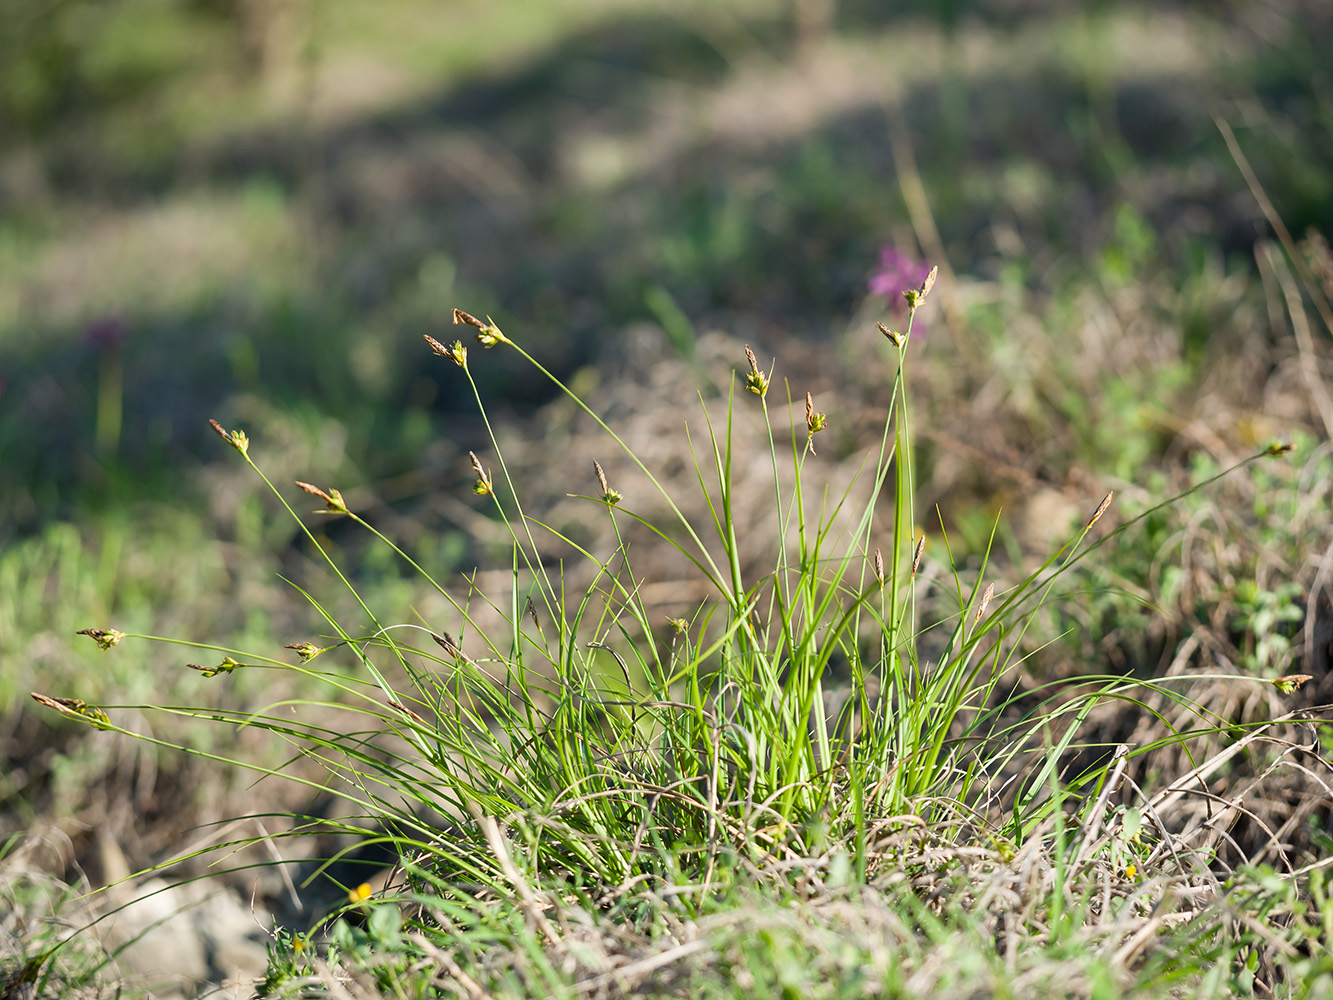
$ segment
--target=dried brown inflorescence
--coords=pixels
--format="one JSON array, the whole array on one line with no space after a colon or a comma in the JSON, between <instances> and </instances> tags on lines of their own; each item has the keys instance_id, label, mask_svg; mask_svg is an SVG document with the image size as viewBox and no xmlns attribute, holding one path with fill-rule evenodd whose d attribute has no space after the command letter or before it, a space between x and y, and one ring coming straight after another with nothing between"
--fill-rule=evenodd
<instances>
[{"instance_id":1,"label":"dried brown inflorescence","mask_svg":"<svg viewBox=\"0 0 1333 1000\"><path fill-rule=\"evenodd\" d=\"M336 489L323 490L311 484L298 480L294 483L305 492L324 500L326 505L322 513L350 514L350 512L346 505L340 492Z\"/></svg>"}]
</instances>

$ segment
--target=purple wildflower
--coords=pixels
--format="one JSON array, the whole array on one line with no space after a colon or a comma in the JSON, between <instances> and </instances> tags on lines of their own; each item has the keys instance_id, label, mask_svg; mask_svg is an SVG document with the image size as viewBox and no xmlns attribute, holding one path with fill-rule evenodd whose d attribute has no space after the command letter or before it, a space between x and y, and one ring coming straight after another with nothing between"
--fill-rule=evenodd
<instances>
[{"instance_id":1,"label":"purple wildflower","mask_svg":"<svg viewBox=\"0 0 1333 1000\"><path fill-rule=\"evenodd\" d=\"M104 317L91 322L83 332L84 343L99 351L106 352L118 348L129 332L129 324L120 318Z\"/></svg>"}]
</instances>

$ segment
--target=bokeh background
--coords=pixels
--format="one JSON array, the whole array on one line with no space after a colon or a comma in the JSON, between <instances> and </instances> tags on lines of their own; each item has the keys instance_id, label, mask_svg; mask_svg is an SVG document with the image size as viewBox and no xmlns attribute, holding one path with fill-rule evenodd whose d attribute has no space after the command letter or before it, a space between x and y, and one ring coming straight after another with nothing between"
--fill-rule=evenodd
<instances>
[{"instance_id":1,"label":"bokeh background","mask_svg":"<svg viewBox=\"0 0 1333 1000\"><path fill-rule=\"evenodd\" d=\"M1137 598L1089 604L1059 656L1102 668L1153 669L1170 660L1179 629L1145 624L1143 601L1213 626L1235 646L1237 670L1313 669L1321 560L1329 544L1329 332L1319 310L1333 290L1333 6L1312 0L0 0L0 748L0 831L58 830L58 860L98 880L166 858L188 835L255 804L249 776L40 716L28 690L102 703L261 705L290 691L280 674L252 671L210 685L183 664L202 654L135 640L105 654L73 633L89 626L266 649L308 638L318 621L278 575L323 588L293 524L207 426L210 416L250 433L256 458L278 479L333 485L444 581L508 556L471 492L466 452L486 443L473 400L454 369L424 349L422 334L452 341L451 307L486 316L650 445L697 416L699 400L723 392L747 342L829 414L828 469L857 468L882 419L890 371L873 322L895 323L896 291L931 263L943 274L914 338L924 500L945 513L961 560L985 546L996 511L1006 511L998 545L1015 567L1112 487L1136 504L1282 436L1304 446L1280 471L1157 524L1112 560L1112 578ZM473 367L517 470L550 511L587 485L592 446L546 380L510 355L473 349ZM311 519L378 603L403 620L440 611L393 562L335 522ZM194 747L244 754L246 734L194 728L129 707L118 718ZM1211 563L1183 556L1179 532L1189 522L1216 524ZM668 567L655 575L664 614L685 598ZM674 452L662 470L688 490L694 471ZM1291 236L1285 250L1260 200ZM307 805L274 790L275 808Z\"/></svg>"}]
</instances>

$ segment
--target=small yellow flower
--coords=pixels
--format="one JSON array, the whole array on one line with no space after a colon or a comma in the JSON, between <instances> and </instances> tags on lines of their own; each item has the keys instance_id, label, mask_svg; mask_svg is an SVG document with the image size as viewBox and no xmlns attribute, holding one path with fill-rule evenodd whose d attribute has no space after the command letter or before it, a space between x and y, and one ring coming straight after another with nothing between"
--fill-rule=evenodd
<instances>
[{"instance_id":1,"label":"small yellow flower","mask_svg":"<svg viewBox=\"0 0 1333 1000\"><path fill-rule=\"evenodd\" d=\"M461 341L455 340L453 344L447 347L439 341L429 335L423 335L425 340L436 355L450 358L457 365L461 368L467 369L467 349L462 345Z\"/></svg>"},{"instance_id":2,"label":"small yellow flower","mask_svg":"<svg viewBox=\"0 0 1333 1000\"><path fill-rule=\"evenodd\" d=\"M876 327L895 347L901 349L906 341L906 334L891 329L881 322L877 322Z\"/></svg>"},{"instance_id":3,"label":"small yellow flower","mask_svg":"<svg viewBox=\"0 0 1333 1000\"><path fill-rule=\"evenodd\" d=\"M769 383L768 373L761 371L758 366L756 357L750 346L746 344L745 353L750 370L745 379L745 387L751 392L763 398L765 397Z\"/></svg>"},{"instance_id":4,"label":"small yellow flower","mask_svg":"<svg viewBox=\"0 0 1333 1000\"><path fill-rule=\"evenodd\" d=\"M36 692L31 692L31 697L40 704L102 730L109 729L111 724L108 716L102 709L78 699L52 697Z\"/></svg>"},{"instance_id":5,"label":"small yellow flower","mask_svg":"<svg viewBox=\"0 0 1333 1000\"><path fill-rule=\"evenodd\" d=\"M88 636L93 639L102 650L108 650L126 638L126 634L114 629L104 629L91 628L80 630L75 634Z\"/></svg>"},{"instance_id":6,"label":"small yellow flower","mask_svg":"<svg viewBox=\"0 0 1333 1000\"><path fill-rule=\"evenodd\" d=\"M187 666L198 671L206 678L211 678L225 673L229 673L242 664L229 656L224 656L222 663L213 667L209 667L198 664L190 663Z\"/></svg>"},{"instance_id":7,"label":"small yellow flower","mask_svg":"<svg viewBox=\"0 0 1333 1000\"><path fill-rule=\"evenodd\" d=\"M1127 880L1131 880L1135 879L1137 872L1137 867L1130 863L1125 870L1124 875Z\"/></svg>"},{"instance_id":8,"label":"small yellow flower","mask_svg":"<svg viewBox=\"0 0 1333 1000\"><path fill-rule=\"evenodd\" d=\"M484 469L475 453L470 451L469 458L473 469L478 477L473 486L473 491L476 495L483 496L493 494L493 482L488 472Z\"/></svg>"},{"instance_id":9,"label":"small yellow flower","mask_svg":"<svg viewBox=\"0 0 1333 1000\"><path fill-rule=\"evenodd\" d=\"M244 431L239 430L227 431L216 419L210 419L209 423L218 435L225 441L232 446L244 456L248 454L248 438Z\"/></svg>"},{"instance_id":10,"label":"small yellow flower","mask_svg":"<svg viewBox=\"0 0 1333 1000\"><path fill-rule=\"evenodd\" d=\"M362 883L348 892L349 901L353 904L362 903L370 897L372 893L372 887L367 883Z\"/></svg>"},{"instance_id":11,"label":"small yellow flower","mask_svg":"<svg viewBox=\"0 0 1333 1000\"><path fill-rule=\"evenodd\" d=\"M827 414L815 411L811 393L807 391L805 399L805 410L808 433L807 445L812 455L816 453L812 443L814 435L827 427Z\"/></svg>"},{"instance_id":12,"label":"small yellow flower","mask_svg":"<svg viewBox=\"0 0 1333 1000\"><path fill-rule=\"evenodd\" d=\"M302 490L325 501L326 507L321 513L349 514L350 512L340 492L336 489L330 488L327 492L311 484L301 481L295 481L296 485Z\"/></svg>"},{"instance_id":13,"label":"small yellow flower","mask_svg":"<svg viewBox=\"0 0 1333 1000\"><path fill-rule=\"evenodd\" d=\"M284 648L295 650L298 652L301 662L305 663L319 655L326 650L308 642L284 644Z\"/></svg>"},{"instance_id":14,"label":"small yellow flower","mask_svg":"<svg viewBox=\"0 0 1333 1000\"><path fill-rule=\"evenodd\" d=\"M603 469L597 461L594 461L594 471L605 500L609 505L615 505L619 503L622 498L622 494L618 491L612 489L609 485Z\"/></svg>"},{"instance_id":15,"label":"small yellow flower","mask_svg":"<svg viewBox=\"0 0 1333 1000\"><path fill-rule=\"evenodd\" d=\"M1313 679L1312 675L1302 674L1293 674L1268 680L1280 693L1285 695L1293 693L1307 682Z\"/></svg>"}]
</instances>

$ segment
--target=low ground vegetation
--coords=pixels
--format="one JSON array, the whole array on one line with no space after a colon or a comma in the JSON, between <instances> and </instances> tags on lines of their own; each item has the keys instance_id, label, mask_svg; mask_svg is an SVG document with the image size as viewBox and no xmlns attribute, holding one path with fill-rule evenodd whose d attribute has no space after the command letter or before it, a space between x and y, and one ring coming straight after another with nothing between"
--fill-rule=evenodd
<instances>
[{"instance_id":1,"label":"low ground vegetation","mask_svg":"<svg viewBox=\"0 0 1333 1000\"><path fill-rule=\"evenodd\" d=\"M142 989L87 926L115 905L100 887L157 864L255 900L270 948L268 995L1321 996L1329 986L1329 559L1333 538L1328 132L1324 4L1109 6L1071 14L1023 4L926 5L892 18L849 0L794 28L778 3L682 5L478 5L442 31L409 0L344 5L325 22L280 19L230 65L215 42L242 4L72 3L24 24L24 59L0 59L0 122L24 137L0 162L0 697L4 852L0 995L91 996ZM53 52L46 89L8 86ZM930 271L944 272L917 310L903 299ZM344 74L379 82L351 104Z\"/></svg>"}]
</instances>

